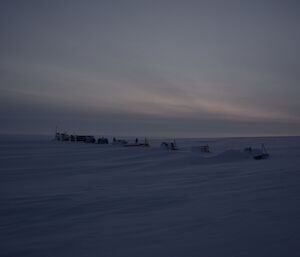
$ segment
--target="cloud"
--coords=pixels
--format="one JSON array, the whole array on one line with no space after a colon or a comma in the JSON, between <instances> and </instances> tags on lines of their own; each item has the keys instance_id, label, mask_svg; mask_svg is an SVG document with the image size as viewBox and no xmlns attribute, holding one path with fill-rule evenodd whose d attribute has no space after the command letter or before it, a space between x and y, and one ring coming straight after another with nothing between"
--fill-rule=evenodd
<instances>
[{"instance_id":1,"label":"cloud","mask_svg":"<svg viewBox=\"0 0 300 257\"><path fill-rule=\"evenodd\" d=\"M0 131L12 131L8 124L19 130L37 131L38 126L43 131L55 123L88 128L92 130L102 127L122 133L145 132L150 128L158 133L168 132L192 134L221 133L228 127L228 133L245 133L258 134L264 131L295 134L299 124L300 111L299 98L299 50L300 38L297 33L299 18L296 11L299 5L289 2L284 4L277 2L271 6L255 1L246 5L232 1L228 3L215 5L208 1L189 1L184 3L180 1L166 1L153 3L133 2L114 4L102 1L86 5L78 1L70 8L69 4L5 4L1 10L0 79L1 120L6 120ZM101 126L96 119L103 121ZM25 118L31 121L26 123Z\"/></svg>"}]
</instances>

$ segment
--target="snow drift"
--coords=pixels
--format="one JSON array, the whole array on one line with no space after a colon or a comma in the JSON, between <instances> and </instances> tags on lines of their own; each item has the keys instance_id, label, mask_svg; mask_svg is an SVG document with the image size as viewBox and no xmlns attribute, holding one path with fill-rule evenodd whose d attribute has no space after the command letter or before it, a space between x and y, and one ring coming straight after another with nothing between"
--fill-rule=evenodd
<instances>
[{"instance_id":1,"label":"snow drift","mask_svg":"<svg viewBox=\"0 0 300 257\"><path fill-rule=\"evenodd\" d=\"M8 137L0 136L0 186L1 190L0 203L0 250L1 256L175 256L297 256L300 251L299 243L300 239L300 138L248 138L226 139L177 139L178 151L170 151L160 148L160 140L150 140L150 148L135 148L109 145L77 144L66 142L55 142L45 137ZM266 160L254 160L242 151L247 146L259 147L262 142L267 146L271 157ZM209 144L212 151L204 154L197 150L201 144Z\"/></svg>"}]
</instances>

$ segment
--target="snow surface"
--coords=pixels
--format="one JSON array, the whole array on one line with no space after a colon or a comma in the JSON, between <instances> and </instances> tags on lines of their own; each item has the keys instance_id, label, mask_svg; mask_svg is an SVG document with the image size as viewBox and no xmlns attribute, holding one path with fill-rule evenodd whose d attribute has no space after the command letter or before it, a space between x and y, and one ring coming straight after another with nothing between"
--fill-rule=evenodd
<instances>
[{"instance_id":1,"label":"snow surface","mask_svg":"<svg viewBox=\"0 0 300 257\"><path fill-rule=\"evenodd\" d=\"M180 151L169 151L159 147L161 140L150 140L151 148L128 148L120 146L77 143L52 141L49 137L7 136L0 136L0 256L140 256L188 256L300 256L300 137L274 138L197 139L185 139L177 140ZM261 143L265 144L270 154L270 158L265 160L254 160L244 153L243 149L248 146L259 148ZM212 154L201 153L199 145L210 144Z\"/></svg>"}]
</instances>

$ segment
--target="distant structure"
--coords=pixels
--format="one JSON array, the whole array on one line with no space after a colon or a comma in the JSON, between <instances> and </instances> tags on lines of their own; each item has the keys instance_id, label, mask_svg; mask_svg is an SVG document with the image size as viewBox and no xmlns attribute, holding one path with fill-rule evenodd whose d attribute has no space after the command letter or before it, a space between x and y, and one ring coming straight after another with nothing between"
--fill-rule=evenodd
<instances>
[{"instance_id":1,"label":"distant structure","mask_svg":"<svg viewBox=\"0 0 300 257\"><path fill-rule=\"evenodd\" d=\"M173 142L162 142L161 144L161 148L163 148L169 150L178 150L177 145L175 140L174 138Z\"/></svg>"},{"instance_id":2,"label":"distant structure","mask_svg":"<svg viewBox=\"0 0 300 257\"><path fill-rule=\"evenodd\" d=\"M261 149L257 149L250 147L246 147L244 150L244 152L248 153L256 160L266 159L270 156L269 155L263 143L261 146Z\"/></svg>"},{"instance_id":3,"label":"distant structure","mask_svg":"<svg viewBox=\"0 0 300 257\"><path fill-rule=\"evenodd\" d=\"M109 143L109 139L102 136L96 139L93 135L83 135L69 134L66 132L59 132L56 127L54 138L54 140L58 141L75 142L80 142L94 144L99 144L108 145ZM131 143L124 139L118 139L113 136L112 145L127 147L149 147L150 145L148 139L144 137L144 143L139 138L135 138ZM260 149L256 148L248 147L244 148L244 153L246 153L252 158L256 160L266 159L270 156L264 144L262 144ZM177 144L175 139L172 141L167 141L161 142L161 148L168 150L178 150ZM210 147L207 143L206 145L202 145L195 148L199 151L199 150L204 153L211 153Z\"/></svg>"},{"instance_id":4,"label":"distant structure","mask_svg":"<svg viewBox=\"0 0 300 257\"><path fill-rule=\"evenodd\" d=\"M150 146L149 142L147 138L144 139L144 143L139 143L139 139L137 137L135 140L135 143L131 144L128 144L128 143L123 146L130 147L148 147Z\"/></svg>"},{"instance_id":5,"label":"distant structure","mask_svg":"<svg viewBox=\"0 0 300 257\"><path fill-rule=\"evenodd\" d=\"M56 129L55 135L54 139L57 141L65 141L78 142L91 143L95 143L96 141L95 137L90 135L77 135L69 134L66 132L61 133Z\"/></svg>"},{"instance_id":6,"label":"distant structure","mask_svg":"<svg viewBox=\"0 0 300 257\"><path fill-rule=\"evenodd\" d=\"M200 151L204 153L210 153L210 150L209 145L202 145L204 146L200 146Z\"/></svg>"},{"instance_id":7,"label":"distant structure","mask_svg":"<svg viewBox=\"0 0 300 257\"><path fill-rule=\"evenodd\" d=\"M114 136L112 144L115 145L123 145L124 146L128 144L128 141L127 141L123 139L116 139Z\"/></svg>"},{"instance_id":8,"label":"distant structure","mask_svg":"<svg viewBox=\"0 0 300 257\"><path fill-rule=\"evenodd\" d=\"M60 141L70 141L70 136L66 133L61 133L56 131L55 136L55 140Z\"/></svg>"},{"instance_id":9,"label":"distant structure","mask_svg":"<svg viewBox=\"0 0 300 257\"><path fill-rule=\"evenodd\" d=\"M62 132L64 133L59 132L57 128L56 129L54 139L57 141L61 141L78 142L104 144L109 144L109 142L108 138L102 137L96 139L94 136L90 135L81 135L69 134L66 132ZM138 147L136 146L148 147L150 146L149 142L147 138L145 138L143 143L138 140L140 139L136 138L134 142L135 143L130 144L127 140L121 139L116 139L114 136L112 143L113 145L117 145L129 147Z\"/></svg>"},{"instance_id":10,"label":"distant structure","mask_svg":"<svg viewBox=\"0 0 300 257\"><path fill-rule=\"evenodd\" d=\"M97 142L99 144L109 144L109 142L107 138L102 137L98 139Z\"/></svg>"}]
</instances>

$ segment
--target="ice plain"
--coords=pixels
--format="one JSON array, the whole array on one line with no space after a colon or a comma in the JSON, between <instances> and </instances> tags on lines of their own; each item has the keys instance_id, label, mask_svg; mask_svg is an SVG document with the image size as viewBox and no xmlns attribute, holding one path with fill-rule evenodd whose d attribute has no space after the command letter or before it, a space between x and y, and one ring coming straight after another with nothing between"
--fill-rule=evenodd
<instances>
[{"instance_id":1,"label":"ice plain","mask_svg":"<svg viewBox=\"0 0 300 257\"><path fill-rule=\"evenodd\" d=\"M158 147L162 140L150 139L151 148L128 148L120 146L62 142L57 142L46 136L8 136L0 135L0 256L124 256L129 257L140 256L183 256L300 256L300 137L233 138L209 139L176 139L180 151L169 151ZM265 160L254 160L242 152L245 146L259 147L261 143L265 144L270 154L270 158ZM209 144L212 151L211 155L199 152L199 145Z\"/></svg>"}]
</instances>

